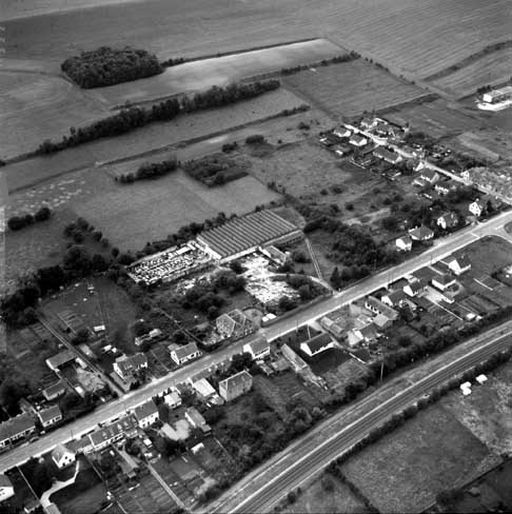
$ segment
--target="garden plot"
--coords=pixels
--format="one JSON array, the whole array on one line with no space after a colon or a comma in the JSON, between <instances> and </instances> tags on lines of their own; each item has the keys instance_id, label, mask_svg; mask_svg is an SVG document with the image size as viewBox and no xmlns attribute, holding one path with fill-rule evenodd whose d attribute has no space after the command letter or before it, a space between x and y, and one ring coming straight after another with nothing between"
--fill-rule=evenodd
<instances>
[{"instance_id":1,"label":"garden plot","mask_svg":"<svg viewBox=\"0 0 512 514\"><path fill-rule=\"evenodd\" d=\"M264 305L275 305L281 297L285 296L296 299L299 299L299 294L285 282L276 280L276 274L269 270L269 263L268 259L258 254L254 254L249 257L242 260L241 263L246 270L243 274L247 281L245 288L247 292L253 296Z\"/></svg>"}]
</instances>

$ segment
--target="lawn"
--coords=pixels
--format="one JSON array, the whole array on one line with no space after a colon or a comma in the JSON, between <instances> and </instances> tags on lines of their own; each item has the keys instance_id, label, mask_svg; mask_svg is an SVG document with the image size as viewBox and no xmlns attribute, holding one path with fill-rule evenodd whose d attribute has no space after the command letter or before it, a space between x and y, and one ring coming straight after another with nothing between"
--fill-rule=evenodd
<instances>
[{"instance_id":1,"label":"lawn","mask_svg":"<svg viewBox=\"0 0 512 514\"><path fill-rule=\"evenodd\" d=\"M426 94L422 89L395 77L388 72L359 59L354 61L332 65L304 71L285 78L283 83L293 91L306 97L314 105L336 116L355 116L367 111L379 110L414 100Z\"/></svg>"},{"instance_id":2,"label":"lawn","mask_svg":"<svg viewBox=\"0 0 512 514\"><path fill-rule=\"evenodd\" d=\"M206 89L215 85L221 86L247 78L278 71L283 68L287 68L328 59L346 53L340 47L324 39L319 39L308 41L202 60L199 60L168 68L160 75L134 82L125 83L110 87L96 89L93 93L111 105L120 105L126 102L135 103L186 92L193 92Z\"/></svg>"},{"instance_id":3,"label":"lawn","mask_svg":"<svg viewBox=\"0 0 512 514\"><path fill-rule=\"evenodd\" d=\"M445 409L438 404L420 412L414 418L398 429L362 451L341 467L344 475L353 482L380 512L421 512L433 502L437 493L454 486L472 476L476 477L497 463L500 458L488 450L486 446Z\"/></svg>"},{"instance_id":4,"label":"lawn","mask_svg":"<svg viewBox=\"0 0 512 514\"><path fill-rule=\"evenodd\" d=\"M101 229L113 245L125 249L139 250L143 248L147 242L164 239L170 234L177 232L179 228L192 222L201 222L208 218L215 217L219 212L223 212L228 216L234 213L243 214L253 210L257 205L266 204L280 197L254 178L249 176L229 183L221 187L210 188L196 181L181 171L177 171L155 181L138 182L132 185L124 185L114 184L110 179L104 180L104 188L98 189L98 194L75 205L76 212Z\"/></svg>"},{"instance_id":5,"label":"lawn","mask_svg":"<svg viewBox=\"0 0 512 514\"><path fill-rule=\"evenodd\" d=\"M456 256L462 254L466 255L472 264L471 271L472 276L480 279L492 273L512 264L512 255L511 257L512 244L500 237L487 236L473 243L464 249L455 253ZM493 259L488 259L491 254Z\"/></svg>"}]
</instances>

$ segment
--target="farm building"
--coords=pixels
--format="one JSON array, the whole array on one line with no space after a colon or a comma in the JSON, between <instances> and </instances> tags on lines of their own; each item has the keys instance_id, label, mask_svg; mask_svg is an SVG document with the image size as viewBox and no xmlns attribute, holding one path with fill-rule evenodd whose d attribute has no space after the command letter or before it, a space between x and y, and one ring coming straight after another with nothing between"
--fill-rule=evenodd
<instances>
[{"instance_id":1,"label":"farm building","mask_svg":"<svg viewBox=\"0 0 512 514\"><path fill-rule=\"evenodd\" d=\"M244 370L226 379L219 382L219 394L226 402L231 401L244 394L250 390L253 382L252 377L248 372Z\"/></svg>"},{"instance_id":2,"label":"farm building","mask_svg":"<svg viewBox=\"0 0 512 514\"><path fill-rule=\"evenodd\" d=\"M251 342L244 345L243 349L245 353L249 353L253 360L262 360L269 356L270 356L270 346L266 338L260 335L257 339Z\"/></svg>"},{"instance_id":3,"label":"farm building","mask_svg":"<svg viewBox=\"0 0 512 514\"><path fill-rule=\"evenodd\" d=\"M204 232L197 237L197 242L203 250L216 260L231 260L254 252L261 245L292 242L302 238L302 232L294 225L271 211L263 210L239 218L235 218L221 226Z\"/></svg>"},{"instance_id":4,"label":"farm building","mask_svg":"<svg viewBox=\"0 0 512 514\"><path fill-rule=\"evenodd\" d=\"M330 335L326 333L322 333L315 336L307 341L301 343L300 348L302 352L310 357L313 357L327 350L335 347L335 344Z\"/></svg>"}]
</instances>

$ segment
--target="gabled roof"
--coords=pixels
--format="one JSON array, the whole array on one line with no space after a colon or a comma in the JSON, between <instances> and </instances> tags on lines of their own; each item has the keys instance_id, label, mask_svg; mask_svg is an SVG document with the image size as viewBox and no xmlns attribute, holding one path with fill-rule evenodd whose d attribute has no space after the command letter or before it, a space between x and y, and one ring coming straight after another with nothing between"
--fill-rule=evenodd
<instances>
[{"instance_id":1,"label":"gabled roof","mask_svg":"<svg viewBox=\"0 0 512 514\"><path fill-rule=\"evenodd\" d=\"M457 263L458 267L462 269L471 266L471 262L467 256L466 255L462 255L458 257L452 256L448 257L445 262L449 265Z\"/></svg>"},{"instance_id":2,"label":"gabled roof","mask_svg":"<svg viewBox=\"0 0 512 514\"><path fill-rule=\"evenodd\" d=\"M62 444L58 444L51 453L52 458L56 461L60 461L66 454L74 454L76 453Z\"/></svg>"},{"instance_id":3,"label":"gabled roof","mask_svg":"<svg viewBox=\"0 0 512 514\"><path fill-rule=\"evenodd\" d=\"M448 274L441 273L432 278L432 280L434 280L440 284L443 285L447 285L455 281L456 280L455 278Z\"/></svg>"},{"instance_id":4,"label":"gabled roof","mask_svg":"<svg viewBox=\"0 0 512 514\"><path fill-rule=\"evenodd\" d=\"M153 400L151 399L141 405L137 406L134 410L135 417L140 421L148 417L153 415L159 412Z\"/></svg>"},{"instance_id":5,"label":"gabled roof","mask_svg":"<svg viewBox=\"0 0 512 514\"><path fill-rule=\"evenodd\" d=\"M0 474L0 487L13 487L13 485L9 478L5 475L4 474Z\"/></svg>"},{"instance_id":6,"label":"gabled roof","mask_svg":"<svg viewBox=\"0 0 512 514\"><path fill-rule=\"evenodd\" d=\"M421 172L421 177L428 180L432 180L438 176L440 175L434 170L430 168L424 168Z\"/></svg>"},{"instance_id":7,"label":"gabled roof","mask_svg":"<svg viewBox=\"0 0 512 514\"><path fill-rule=\"evenodd\" d=\"M367 138L358 134L353 134L350 139L350 142L361 143L366 142L367 140Z\"/></svg>"},{"instance_id":8,"label":"gabled roof","mask_svg":"<svg viewBox=\"0 0 512 514\"><path fill-rule=\"evenodd\" d=\"M175 354L179 361L197 352L198 350L196 343L192 342L178 348L174 350Z\"/></svg>"},{"instance_id":9,"label":"gabled roof","mask_svg":"<svg viewBox=\"0 0 512 514\"><path fill-rule=\"evenodd\" d=\"M405 298L405 293L401 290L397 290L388 293L382 296L387 296L390 301L393 305L395 305L401 300Z\"/></svg>"},{"instance_id":10,"label":"gabled roof","mask_svg":"<svg viewBox=\"0 0 512 514\"><path fill-rule=\"evenodd\" d=\"M444 224L445 223L447 227L455 227L458 223L458 217L454 212L450 211L451 212L445 213L438 218L438 221L444 220Z\"/></svg>"},{"instance_id":11,"label":"gabled roof","mask_svg":"<svg viewBox=\"0 0 512 514\"><path fill-rule=\"evenodd\" d=\"M46 362L49 367L57 368L63 365L75 360L75 355L70 349L66 349L47 359Z\"/></svg>"},{"instance_id":12,"label":"gabled roof","mask_svg":"<svg viewBox=\"0 0 512 514\"><path fill-rule=\"evenodd\" d=\"M0 441L5 441L26 431L35 429L35 424L33 418L28 414L21 414L4 422L0 423Z\"/></svg>"},{"instance_id":13,"label":"gabled roof","mask_svg":"<svg viewBox=\"0 0 512 514\"><path fill-rule=\"evenodd\" d=\"M386 148L382 146L378 146L373 152L376 157L394 162L400 160L400 155L395 152L393 152Z\"/></svg>"},{"instance_id":14,"label":"gabled roof","mask_svg":"<svg viewBox=\"0 0 512 514\"><path fill-rule=\"evenodd\" d=\"M359 330L359 331L364 338L370 340L376 338L378 334L373 323L371 323L360 329Z\"/></svg>"},{"instance_id":15,"label":"gabled roof","mask_svg":"<svg viewBox=\"0 0 512 514\"><path fill-rule=\"evenodd\" d=\"M420 225L422 226L410 230L409 233L412 238L421 240L426 238L433 237L434 233L430 228L423 226L425 225Z\"/></svg>"},{"instance_id":16,"label":"gabled roof","mask_svg":"<svg viewBox=\"0 0 512 514\"><path fill-rule=\"evenodd\" d=\"M412 244L412 238L408 235L404 235L396 239L396 242L400 241L404 243L406 245Z\"/></svg>"},{"instance_id":17,"label":"gabled roof","mask_svg":"<svg viewBox=\"0 0 512 514\"><path fill-rule=\"evenodd\" d=\"M248 345L254 354L258 354L265 351L270 347L269 343L266 338L262 337L258 337L257 339L248 343Z\"/></svg>"},{"instance_id":18,"label":"gabled roof","mask_svg":"<svg viewBox=\"0 0 512 514\"><path fill-rule=\"evenodd\" d=\"M45 423L57 417L62 415L61 411L58 405L54 405L38 412L38 415L42 423Z\"/></svg>"},{"instance_id":19,"label":"gabled roof","mask_svg":"<svg viewBox=\"0 0 512 514\"><path fill-rule=\"evenodd\" d=\"M404 288L405 290L405 287L409 287L413 293L417 293L421 291L423 289L424 285L423 281L420 279L414 279L416 280L411 280Z\"/></svg>"},{"instance_id":20,"label":"gabled roof","mask_svg":"<svg viewBox=\"0 0 512 514\"><path fill-rule=\"evenodd\" d=\"M124 374L132 372L137 370L142 367L146 366L148 361L146 355L143 353L139 352L129 356L124 355L117 358L115 362L122 372Z\"/></svg>"},{"instance_id":21,"label":"gabled roof","mask_svg":"<svg viewBox=\"0 0 512 514\"><path fill-rule=\"evenodd\" d=\"M219 387L224 387L228 390L233 388L238 389L240 386L252 384L252 376L246 371L244 370L223 380L219 383Z\"/></svg>"}]
</instances>

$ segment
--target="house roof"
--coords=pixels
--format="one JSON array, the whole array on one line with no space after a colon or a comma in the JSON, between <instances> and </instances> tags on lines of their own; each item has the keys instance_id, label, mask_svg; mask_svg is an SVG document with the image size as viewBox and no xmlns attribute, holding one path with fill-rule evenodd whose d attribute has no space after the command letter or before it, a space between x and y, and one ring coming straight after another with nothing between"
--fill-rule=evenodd
<instances>
[{"instance_id":1,"label":"house roof","mask_svg":"<svg viewBox=\"0 0 512 514\"><path fill-rule=\"evenodd\" d=\"M70 453L74 455L73 451L62 444L60 444L55 447L51 453L52 458L56 461L60 461L65 455Z\"/></svg>"},{"instance_id":2,"label":"house roof","mask_svg":"<svg viewBox=\"0 0 512 514\"><path fill-rule=\"evenodd\" d=\"M444 219L444 223L445 223L447 227L453 227L457 225L458 223L458 217L454 212L450 211L450 212L444 214L438 218L438 221Z\"/></svg>"},{"instance_id":3,"label":"house roof","mask_svg":"<svg viewBox=\"0 0 512 514\"><path fill-rule=\"evenodd\" d=\"M452 256L448 257L445 262L449 265L456 263L461 269L464 268L469 267L471 266L471 262L467 256L466 255L462 255L458 257Z\"/></svg>"},{"instance_id":4,"label":"house roof","mask_svg":"<svg viewBox=\"0 0 512 514\"><path fill-rule=\"evenodd\" d=\"M54 405L38 412L38 415L42 423L48 422L49 421L57 417L62 415L61 411L58 405Z\"/></svg>"},{"instance_id":5,"label":"house roof","mask_svg":"<svg viewBox=\"0 0 512 514\"><path fill-rule=\"evenodd\" d=\"M196 344L192 342L178 348L174 350L175 354L179 361L197 352L198 348Z\"/></svg>"},{"instance_id":6,"label":"house roof","mask_svg":"<svg viewBox=\"0 0 512 514\"><path fill-rule=\"evenodd\" d=\"M424 286L423 281L420 279L414 279L416 280L411 280L405 287L409 287L413 293L417 293L421 291Z\"/></svg>"},{"instance_id":7,"label":"house roof","mask_svg":"<svg viewBox=\"0 0 512 514\"><path fill-rule=\"evenodd\" d=\"M258 337L257 339L247 344L247 346L249 346L251 350L254 354L258 354L262 352L267 350L270 346L266 338L262 337Z\"/></svg>"},{"instance_id":8,"label":"house roof","mask_svg":"<svg viewBox=\"0 0 512 514\"><path fill-rule=\"evenodd\" d=\"M178 402L182 399L181 398L180 394L176 391L173 391L164 396L164 401L168 401L170 403L180 403Z\"/></svg>"},{"instance_id":9,"label":"house roof","mask_svg":"<svg viewBox=\"0 0 512 514\"><path fill-rule=\"evenodd\" d=\"M232 388L237 388L240 386L247 384L252 384L252 376L246 371L244 370L240 372L227 378L219 383L219 387L223 386L228 390Z\"/></svg>"},{"instance_id":10,"label":"house roof","mask_svg":"<svg viewBox=\"0 0 512 514\"><path fill-rule=\"evenodd\" d=\"M393 320L397 318L398 315L396 311L379 300L372 296L366 297L366 304L374 308L389 319Z\"/></svg>"},{"instance_id":11,"label":"house roof","mask_svg":"<svg viewBox=\"0 0 512 514\"><path fill-rule=\"evenodd\" d=\"M135 417L140 421L148 417L153 415L159 412L153 400L151 399L141 405L137 406L134 410Z\"/></svg>"},{"instance_id":12,"label":"house roof","mask_svg":"<svg viewBox=\"0 0 512 514\"><path fill-rule=\"evenodd\" d=\"M350 142L361 143L366 142L367 140L367 138L362 136L358 134L353 134L350 139Z\"/></svg>"},{"instance_id":13,"label":"house roof","mask_svg":"<svg viewBox=\"0 0 512 514\"><path fill-rule=\"evenodd\" d=\"M396 239L397 244L399 241L403 242L403 244L407 245L412 244L412 239L409 235L405 235Z\"/></svg>"},{"instance_id":14,"label":"house roof","mask_svg":"<svg viewBox=\"0 0 512 514\"><path fill-rule=\"evenodd\" d=\"M397 304L399 301L405 298L405 293L401 290L397 290L390 292L383 296L387 296L390 301L393 305Z\"/></svg>"},{"instance_id":15,"label":"house roof","mask_svg":"<svg viewBox=\"0 0 512 514\"><path fill-rule=\"evenodd\" d=\"M129 356L124 355L117 358L115 362L120 369L123 373L123 374L135 371L142 367L147 365L147 356L143 353L139 352Z\"/></svg>"},{"instance_id":16,"label":"house roof","mask_svg":"<svg viewBox=\"0 0 512 514\"><path fill-rule=\"evenodd\" d=\"M427 180L432 180L438 176L439 176L437 172L434 170L430 168L424 168L421 172L421 177Z\"/></svg>"},{"instance_id":17,"label":"house roof","mask_svg":"<svg viewBox=\"0 0 512 514\"><path fill-rule=\"evenodd\" d=\"M191 419L194 424L199 425L206 425L206 421L205 419L198 410L194 407L188 407L190 408L186 409L185 414L187 416Z\"/></svg>"},{"instance_id":18,"label":"house roof","mask_svg":"<svg viewBox=\"0 0 512 514\"><path fill-rule=\"evenodd\" d=\"M389 160L393 162L395 162L399 160L400 159L400 155L396 153L391 151L385 147L379 146L373 151L374 155L382 159Z\"/></svg>"},{"instance_id":19,"label":"house roof","mask_svg":"<svg viewBox=\"0 0 512 514\"><path fill-rule=\"evenodd\" d=\"M410 236L414 239L424 239L430 237L434 235L433 231L427 227L424 226L424 225L421 225L421 226L410 230L409 232Z\"/></svg>"},{"instance_id":20,"label":"house roof","mask_svg":"<svg viewBox=\"0 0 512 514\"><path fill-rule=\"evenodd\" d=\"M316 353L327 347L328 345L332 343L332 339L330 335L326 333L321 333L301 344L304 344L308 346L312 354Z\"/></svg>"},{"instance_id":21,"label":"house roof","mask_svg":"<svg viewBox=\"0 0 512 514\"><path fill-rule=\"evenodd\" d=\"M372 322L359 330L364 339L373 339L377 337L377 332L374 324Z\"/></svg>"},{"instance_id":22,"label":"house roof","mask_svg":"<svg viewBox=\"0 0 512 514\"><path fill-rule=\"evenodd\" d=\"M5 475L4 474L0 474L0 487L13 487L13 485L9 478Z\"/></svg>"},{"instance_id":23,"label":"house roof","mask_svg":"<svg viewBox=\"0 0 512 514\"><path fill-rule=\"evenodd\" d=\"M0 441L4 441L9 439L26 431L31 429L35 429L35 424L33 418L28 414L21 414L4 422L0 424Z\"/></svg>"},{"instance_id":24,"label":"house roof","mask_svg":"<svg viewBox=\"0 0 512 514\"><path fill-rule=\"evenodd\" d=\"M455 281L455 278L448 274L441 273L437 275L431 280L434 280L440 284L445 285L447 285Z\"/></svg>"},{"instance_id":25,"label":"house roof","mask_svg":"<svg viewBox=\"0 0 512 514\"><path fill-rule=\"evenodd\" d=\"M89 435L90 439L94 446L97 446L106 441L109 441L114 438L131 430L135 429L135 424L131 416L125 416L112 424L97 430Z\"/></svg>"},{"instance_id":26,"label":"house roof","mask_svg":"<svg viewBox=\"0 0 512 514\"><path fill-rule=\"evenodd\" d=\"M62 380L59 380L58 382L54 384L49 386L43 390L43 395L50 397L60 394L61 394L66 391L66 386Z\"/></svg>"},{"instance_id":27,"label":"house roof","mask_svg":"<svg viewBox=\"0 0 512 514\"><path fill-rule=\"evenodd\" d=\"M66 349L51 357L46 360L49 367L57 368L75 360L76 356L71 350Z\"/></svg>"},{"instance_id":28,"label":"house roof","mask_svg":"<svg viewBox=\"0 0 512 514\"><path fill-rule=\"evenodd\" d=\"M216 391L207 379L204 377L192 383L193 388L202 396L206 398L216 394Z\"/></svg>"},{"instance_id":29,"label":"house roof","mask_svg":"<svg viewBox=\"0 0 512 514\"><path fill-rule=\"evenodd\" d=\"M380 328L384 327L391 320L385 316L381 314L378 314L374 319L373 321L374 325ZM361 329L362 331L371 330L371 329L366 328L371 326L372 325L368 325L368 326Z\"/></svg>"}]
</instances>

